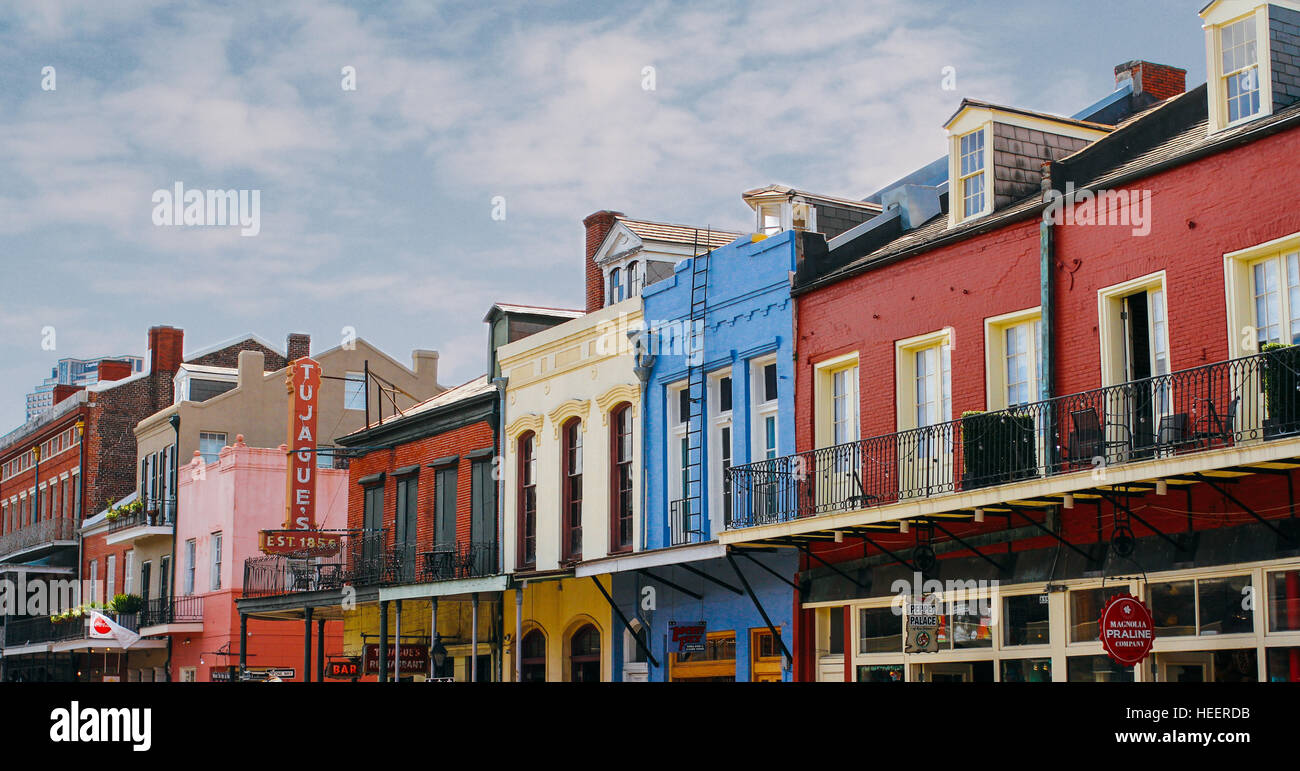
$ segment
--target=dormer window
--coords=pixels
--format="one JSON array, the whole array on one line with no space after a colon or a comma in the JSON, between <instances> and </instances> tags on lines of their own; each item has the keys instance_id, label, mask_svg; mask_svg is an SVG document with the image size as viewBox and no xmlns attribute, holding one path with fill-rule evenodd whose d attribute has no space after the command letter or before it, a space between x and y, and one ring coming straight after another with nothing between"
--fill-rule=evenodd
<instances>
[{"instance_id":1,"label":"dormer window","mask_svg":"<svg viewBox=\"0 0 1300 771\"><path fill-rule=\"evenodd\" d=\"M1209 133L1212 133L1272 114L1300 100L1300 74L1295 70L1294 54L1296 42L1300 39L1300 3L1295 0L1214 0L1200 12L1206 36Z\"/></svg>"},{"instance_id":2,"label":"dormer window","mask_svg":"<svg viewBox=\"0 0 1300 771\"><path fill-rule=\"evenodd\" d=\"M781 204L769 204L758 207L759 228L759 232L765 235L775 235L782 230Z\"/></svg>"},{"instance_id":3,"label":"dormer window","mask_svg":"<svg viewBox=\"0 0 1300 771\"><path fill-rule=\"evenodd\" d=\"M1256 25L1253 15L1227 25L1219 30L1222 80L1227 110L1227 120L1229 124L1255 116L1260 110L1260 84Z\"/></svg>"},{"instance_id":4,"label":"dormer window","mask_svg":"<svg viewBox=\"0 0 1300 771\"><path fill-rule=\"evenodd\" d=\"M643 268L644 262L637 260L632 260L626 263L607 267L606 290L606 305L611 305L633 297L638 297L646 283Z\"/></svg>"},{"instance_id":5,"label":"dormer window","mask_svg":"<svg viewBox=\"0 0 1300 771\"><path fill-rule=\"evenodd\" d=\"M959 164L960 168L959 185L963 219L974 217L984 212L986 205L985 162L984 155L985 141L983 128L961 136L959 140Z\"/></svg>"}]
</instances>

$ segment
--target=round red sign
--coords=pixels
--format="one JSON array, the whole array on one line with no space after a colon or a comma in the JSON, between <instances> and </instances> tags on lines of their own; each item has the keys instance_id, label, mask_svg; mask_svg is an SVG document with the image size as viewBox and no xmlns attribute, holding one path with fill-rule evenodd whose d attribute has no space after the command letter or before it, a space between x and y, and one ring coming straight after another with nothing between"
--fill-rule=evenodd
<instances>
[{"instance_id":1,"label":"round red sign","mask_svg":"<svg viewBox=\"0 0 1300 771\"><path fill-rule=\"evenodd\" d=\"M1109 600L1102 612L1099 624L1099 636L1105 651L1116 663L1131 667L1142 661L1151 651L1155 638L1153 617L1144 603L1129 594L1118 594Z\"/></svg>"},{"instance_id":2,"label":"round red sign","mask_svg":"<svg viewBox=\"0 0 1300 771\"><path fill-rule=\"evenodd\" d=\"M112 631L111 626L102 618L97 617L94 622L93 626L96 633L101 634L107 634Z\"/></svg>"}]
</instances>

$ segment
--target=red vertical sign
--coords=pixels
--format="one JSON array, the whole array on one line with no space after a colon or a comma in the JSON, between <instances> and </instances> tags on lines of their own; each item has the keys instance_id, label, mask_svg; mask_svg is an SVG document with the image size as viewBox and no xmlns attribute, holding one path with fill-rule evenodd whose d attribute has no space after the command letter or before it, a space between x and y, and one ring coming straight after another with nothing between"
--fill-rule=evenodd
<instances>
[{"instance_id":1,"label":"red vertical sign","mask_svg":"<svg viewBox=\"0 0 1300 771\"><path fill-rule=\"evenodd\" d=\"M311 530L315 528L316 486L317 408L321 376L320 365L308 356L292 361L288 384L291 393L288 442L289 454L285 529L298 530Z\"/></svg>"}]
</instances>

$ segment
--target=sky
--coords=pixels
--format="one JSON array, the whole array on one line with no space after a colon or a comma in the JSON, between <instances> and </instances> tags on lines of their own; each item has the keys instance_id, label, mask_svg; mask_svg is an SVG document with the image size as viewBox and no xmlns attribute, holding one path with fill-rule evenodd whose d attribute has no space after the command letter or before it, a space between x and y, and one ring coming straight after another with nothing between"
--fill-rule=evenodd
<instances>
[{"instance_id":1,"label":"sky","mask_svg":"<svg viewBox=\"0 0 1300 771\"><path fill-rule=\"evenodd\" d=\"M965 96L1069 116L1114 90L1114 65L1139 58L1186 68L1189 88L1206 80L1199 0L1056 2L1043 0L650 2L204 2L17 0L0 9L0 434L22 423L26 395L62 356L146 355L147 329L160 323L184 328L187 353L253 332L282 348L288 332L310 333L316 352L340 344L347 327L407 365L413 348L439 350L441 384L452 386L482 374L487 360L484 315L494 301L582 308L584 216L608 208L639 218L748 232L754 220L740 193L771 183L859 199L945 153L944 123ZM252 236L232 226L167 224L154 196L180 182L185 190L240 190L258 193L260 229ZM956 89L944 89L945 67L953 68Z\"/></svg>"}]
</instances>

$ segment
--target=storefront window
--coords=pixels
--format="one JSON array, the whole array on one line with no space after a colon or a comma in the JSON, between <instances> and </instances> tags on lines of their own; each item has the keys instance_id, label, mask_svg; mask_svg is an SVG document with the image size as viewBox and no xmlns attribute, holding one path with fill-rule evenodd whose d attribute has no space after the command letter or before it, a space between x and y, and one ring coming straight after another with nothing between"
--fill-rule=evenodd
<instances>
[{"instance_id":1,"label":"storefront window","mask_svg":"<svg viewBox=\"0 0 1300 771\"><path fill-rule=\"evenodd\" d=\"M857 682L904 682L904 673L902 665L858 665L857 670Z\"/></svg>"},{"instance_id":2,"label":"storefront window","mask_svg":"<svg viewBox=\"0 0 1300 771\"><path fill-rule=\"evenodd\" d=\"M1067 658L1067 682L1134 682L1133 669L1119 665L1105 655L1075 656Z\"/></svg>"},{"instance_id":3,"label":"storefront window","mask_svg":"<svg viewBox=\"0 0 1300 771\"><path fill-rule=\"evenodd\" d=\"M1048 682L1052 680L1050 659L1019 659L1001 661L1001 682Z\"/></svg>"},{"instance_id":4,"label":"storefront window","mask_svg":"<svg viewBox=\"0 0 1300 771\"><path fill-rule=\"evenodd\" d=\"M893 607L863 608L859 610L859 653L896 653L901 651L903 638L903 616Z\"/></svg>"},{"instance_id":5,"label":"storefront window","mask_svg":"<svg viewBox=\"0 0 1300 771\"><path fill-rule=\"evenodd\" d=\"M1292 631L1300 631L1300 569L1270 573L1268 577L1269 597L1269 632Z\"/></svg>"},{"instance_id":6,"label":"storefront window","mask_svg":"<svg viewBox=\"0 0 1300 771\"><path fill-rule=\"evenodd\" d=\"M1266 664L1268 682L1300 682L1300 647L1280 647L1266 649Z\"/></svg>"},{"instance_id":7,"label":"storefront window","mask_svg":"<svg viewBox=\"0 0 1300 771\"><path fill-rule=\"evenodd\" d=\"M987 601L972 603L953 603L952 612L948 619L951 623L953 647L958 649L969 648L992 648L992 610Z\"/></svg>"},{"instance_id":8,"label":"storefront window","mask_svg":"<svg viewBox=\"0 0 1300 771\"><path fill-rule=\"evenodd\" d=\"M1094 642L1099 640L1099 622L1102 611L1112 596L1128 593L1128 588L1122 584L1103 588L1078 590L1069 592L1070 624L1070 642Z\"/></svg>"},{"instance_id":9,"label":"storefront window","mask_svg":"<svg viewBox=\"0 0 1300 771\"><path fill-rule=\"evenodd\" d=\"M1028 645L1044 645L1050 643L1049 617L1049 607L1046 594L1032 594L1007 597L1004 601L1004 646Z\"/></svg>"},{"instance_id":10,"label":"storefront window","mask_svg":"<svg viewBox=\"0 0 1300 771\"><path fill-rule=\"evenodd\" d=\"M1190 580L1150 584L1148 594L1156 630L1156 637L1194 635L1196 631L1194 582Z\"/></svg>"},{"instance_id":11,"label":"storefront window","mask_svg":"<svg viewBox=\"0 0 1300 771\"><path fill-rule=\"evenodd\" d=\"M1210 579L1202 579L1197 582L1199 603L1199 630L1202 635L1249 633L1253 631L1253 606L1251 602L1251 577L1247 575Z\"/></svg>"}]
</instances>

